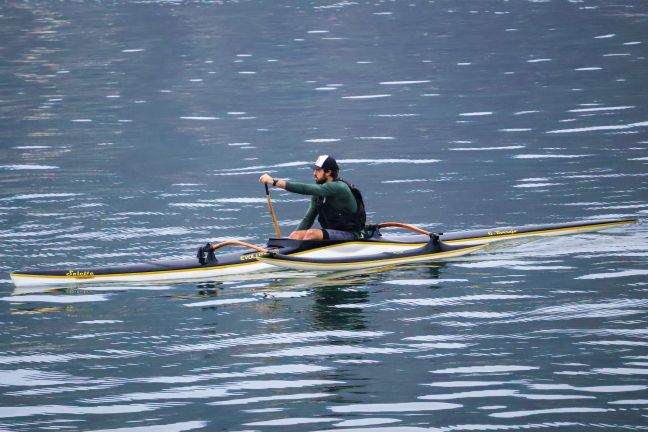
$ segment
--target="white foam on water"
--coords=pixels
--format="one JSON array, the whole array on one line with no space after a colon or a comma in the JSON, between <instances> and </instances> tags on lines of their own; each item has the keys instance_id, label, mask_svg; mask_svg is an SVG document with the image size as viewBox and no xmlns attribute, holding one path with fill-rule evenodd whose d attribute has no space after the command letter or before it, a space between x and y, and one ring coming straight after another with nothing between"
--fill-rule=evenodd
<instances>
[{"instance_id":1,"label":"white foam on water","mask_svg":"<svg viewBox=\"0 0 648 432\"><path fill-rule=\"evenodd\" d=\"M467 282L469 279L396 279L398 280L385 281L386 284L411 286L420 285L424 286L427 285L434 285L445 282Z\"/></svg>"},{"instance_id":2,"label":"white foam on water","mask_svg":"<svg viewBox=\"0 0 648 432\"><path fill-rule=\"evenodd\" d=\"M192 208L202 208L215 207L219 207L220 205L216 203L168 203L169 208L170 207Z\"/></svg>"},{"instance_id":3,"label":"white foam on water","mask_svg":"<svg viewBox=\"0 0 648 432\"><path fill-rule=\"evenodd\" d=\"M72 353L70 354L61 355L49 354L16 355L0 356L0 364L12 364L35 363L50 363L66 362L79 359L101 359L106 357L92 354L78 354Z\"/></svg>"},{"instance_id":4,"label":"white foam on water","mask_svg":"<svg viewBox=\"0 0 648 432\"><path fill-rule=\"evenodd\" d=\"M513 313L497 312L449 312L436 315L438 317L447 318L445 317L459 318L482 319L507 318L516 315Z\"/></svg>"},{"instance_id":5,"label":"white foam on water","mask_svg":"<svg viewBox=\"0 0 648 432\"><path fill-rule=\"evenodd\" d=\"M485 147L467 147L449 148L449 150L454 151L482 151L505 150L512 150L525 148L527 146L521 145L513 145L511 146L507 146Z\"/></svg>"},{"instance_id":6,"label":"white foam on water","mask_svg":"<svg viewBox=\"0 0 648 432\"><path fill-rule=\"evenodd\" d=\"M87 382L85 378L77 378L61 372L46 372L38 370L26 369L19 369L15 370L0 370L0 387L5 386L35 387L38 386L52 386L68 384L78 384Z\"/></svg>"},{"instance_id":7,"label":"white foam on water","mask_svg":"<svg viewBox=\"0 0 648 432\"><path fill-rule=\"evenodd\" d=\"M359 140L394 140L395 138L396 137L386 136L366 136L368 137L363 136L361 137L354 137L354 139Z\"/></svg>"},{"instance_id":8,"label":"white foam on water","mask_svg":"<svg viewBox=\"0 0 648 432\"><path fill-rule=\"evenodd\" d=\"M423 395L418 398L422 400L449 400L469 398L483 398L498 397L515 396L519 393L517 390L499 389L495 389L491 390L480 390L470 391L448 394L443 394Z\"/></svg>"},{"instance_id":9,"label":"white foam on water","mask_svg":"<svg viewBox=\"0 0 648 432\"><path fill-rule=\"evenodd\" d=\"M339 427L351 427L370 426L387 424L391 424L403 421L399 419L387 418L382 418L374 417L372 418L366 418L350 420L347 420L334 424L334 426ZM361 432L365 429L357 429Z\"/></svg>"},{"instance_id":10,"label":"white foam on water","mask_svg":"<svg viewBox=\"0 0 648 432\"><path fill-rule=\"evenodd\" d=\"M82 402L89 403L97 403L127 401L156 400L199 399L233 396L242 390L264 390L297 388L313 386L323 386L341 384L345 384L341 381L323 380L296 380L265 380L230 382L222 385L174 387L158 391L130 393L106 397L82 400Z\"/></svg>"},{"instance_id":11,"label":"white foam on water","mask_svg":"<svg viewBox=\"0 0 648 432\"><path fill-rule=\"evenodd\" d=\"M269 165L263 165L251 166L239 168L230 168L226 169L216 170L216 172L231 172L244 171L248 173L255 170L266 170L274 168L280 168L300 166L310 166L313 162L303 161L296 161L292 162L288 162L279 164ZM240 145L248 144L250 143L240 143Z\"/></svg>"},{"instance_id":12,"label":"white foam on water","mask_svg":"<svg viewBox=\"0 0 648 432\"><path fill-rule=\"evenodd\" d=\"M271 396L259 397L245 398L233 399L208 403L208 405L244 405L261 402L268 402L286 400L294 400L317 399L325 398L334 396L334 394L328 393L297 393L299 394L294 394Z\"/></svg>"},{"instance_id":13,"label":"white foam on water","mask_svg":"<svg viewBox=\"0 0 648 432\"><path fill-rule=\"evenodd\" d=\"M343 99L356 100L360 100L375 99L382 98L391 97L391 94L375 94L373 95L367 95L347 96L341 98Z\"/></svg>"},{"instance_id":14,"label":"white foam on water","mask_svg":"<svg viewBox=\"0 0 648 432\"><path fill-rule=\"evenodd\" d=\"M567 111L570 112L588 112L609 111L613 111L622 110L633 109L637 107L635 106L614 106L612 107L602 107L584 108L574 109Z\"/></svg>"},{"instance_id":15,"label":"white foam on water","mask_svg":"<svg viewBox=\"0 0 648 432\"><path fill-rule=\"evenodd\" d=\"M618 405L648 405L648 399L636 399L632 400L620 400L616 401L608 402L609 404Z\"/></svg>"},{"instance_id":16,"label":"white foam on water","mask_svg":"<svg viewBox=\"0 0 648 432\"><path fill-rule=\"evenodd\" d=\"M415 80L411 81L388 81L378 83L381 85L405 85L418 84L429 83L432 81L428 80Z\"/></svg>"},{"instance_id":17,"label":"white foam on water","mask_svg":"<svg viewBox=\"0 0 648 432\"><path fill-rule=\"evenodd\" d=\"M139 49L125 49L120 52L125 53L131 53L142 52L146 50L142 48L137 48Z\"/></svg>"},{"instance_id":18,"label":"white foam on water","mask_svg":"<svg viewBox=\"0 0 648 432\"><path fill-rule=\"evenodd\" d=\"M436 382L422 385L428 386L448 388L477 387L500 385L506 384L506 382L496 381L448 381L444 382Z\"/></svg>"},{"instance_id":19,"label":"white foam on water","mask_svg":"<svg viewBox=\"0 0 648 432\"><path fill-rule=\"evenodd\" d=\"M539 188L553 186L562 185L562 183L524 183L526 184L521 184L513 186L516 188Z\"/></svg>"},{"instance_id":20,"label":"white foam on water","mask_svg":"<svg viewBox=\"0 0 648 432\"><path fill-rule=\"evenodd\" d=\"M219 203L242 203L246 204L251 203L265 203L266 199L261 198L249 197L238 197L234 198L217 198L212 201ZM279 200L273 199L273 201L281 201Z\"/></svg>"},{"instance_id":21,"label":"white foam on water","mask_svg":"<svg viewBox=\"0 0 648 432\"><path fill-rule=\"evenodd\" d=\"M503 132L522 132L531 131L534 129L530 128L507 128L503 129L498 129L498 131Z\"/></svg>"},{"instance_id":22,"label":"white foam on water","mask_svg":"<svg viewBox=\"0 0 648 432\"><path fill-rule=\"evenodd\" d=\"M73 415L88 415L111 414L117 414L136 413L157 410L161 405L149 404L134 404L130 405L89 406L42 405L38 406L0 407L0 418L28 417L35 415L39 416L56 414Z\"/></svg>"},{"instance_id":23,"label":"white foam on water","mask_svg":"<svg viewBox=\"0 0 648 432\"><path fill-rule=\"evenodd\" d=\"M36 145L32 146L16 146L11 148L16 149L25 150L38 149L44 149L51 148L51 146L47 146Z\"/></svg>"},{"instance_id":24,"label":"white foam on water","mask_svg":"<svg viewBox=\"0 0 648 432\"><path fill-rule=\"evenodd\" d=\"M536 390L571 390L588 392L599 393L612 393L647 390L648 386L642 385L625 385L603 386L579 387L566 384L530 384L529 387Z\"/></svg>"},{"instance_id":25,"label":"white foam on water","mask_svg":"<svg viewBox=\"0 0 648 432\"><path fill-rule=\"evenodd\" d=\"M596 279L603 279L624 277L639 276L648 275L648 270L628 270L624 271L605 273L600 273L590 274L574 278L577 279L585 279L589 280Z\"/></svg>"},{"instance_id":26,"label":"white foam on water","mask_svg":"<svg viewBox=\"0 0 648 432\"><path fill-rule=\"evenodd\" d=\"M466 113L460 113L459 116L469 117L478 116L487 116L495 114L492 112L468 112Z\"/></svg>"},{"instance_id":27,"label":"white foam on water","mask_svg":"<svg viewBox=\"0 0 648 432\"><path fill-rule=\"evenodd\" d=\"M188 120L207 121L214 120L218 120L219 118L220 117L202 116L183 116L179 119Z\"/></svg>"},{"instance_id":28,"label":"white foam on water","mask_svg":"<svg viewBox=\"0 0 648 432\"><path fill-rule=\"evenodd\" d=\"M604 34L606 35L602 35L594 37L594 39L604 39L611 38L616 36L616 34Z\"/></svg>"},{"instance_id":29,"label":"white foam on water","mask_svg":"<svg viewBox=\"0 0 648 432\"><path fill-rule=\"evenodd\" d=\"M240 298L238 299L226 299L212 300L200 302L184 304L184 306L189 307L197 307L218 306L236 304L255 302L259 300L256 298Z\"/></svg>"},{"instance_id":30,"label":"white foam on water","mask_svg":"<svg viewBox=\"0 0 648 432\"><path fill-rule=\"evenodd\" d=\"M345 159L337 161L346 164L406 164L427 164L441 162L441 160L435 159Z\"/></svg>"},{"instance_id":31,"label":"white foam on water","mask_svg":"<svg viewBox=\"0 0 648 432\"><path fill-rule=\"evenodd\" d=\"M576 71L596 71L604 69L601 67L581 67L583 68L579 68L573 69Z\"/></svg>"},{"instance_id":32,"label":"white foam on water","mask_svg":"<svg viewBox=\"0 0 648 432\"><path fill-rule=\"evenodd\" d=\"M373 115L376 117L387 118L391 118L410 117L416 117L421 115L422 114L412 113L400 113L398 114L383 114Z\"/></svg>"},{"instance_id":33,"label":"white foam on water","mask_svg":"<svg viewBox=\"0 0 648 432\"><path fill-rule=\"evenodd\" d=\"M471 295L459 297L437 298L405 299L395 299L387 301L387 304L392 303L417 306L433 306L450 305L469 304L475 302L479 302L487 300L505 300L529 298L542 298L537 296L523 295L490 294L489 294L482 295Z\"/></svg>"},{"instance_id":34,"label":"white foam on water","mask_svg":"<svg viewBox=\"0 0 648 432\"><path fill-rule=\"evenodd\" d=\"M284 292L274 291L270 291L268 292L260 293L255 295L264 299L268 299L291 298L298 298L310 296L313 293L309 291L288 291Z\"/></svg>"},{"instance_id":35,"label":"white foam on water","mask_svg":"<svg viewBox=\"0 0 648 432\"><path fill-rule=\"evenodd\" d=\"M627 46L634 45L638 45L643 43L639 41L631 41L633 42L629 42L623 43L623 45Z\"/></svg>"},{"instance_id":36,"label":"white foam on water","mask_svg":"<svg viewBox=\"0 0 648 432\"><path fill-rule=\"evenodd\" d=\"M404 179L402 180L388 180L382 181L380 182L386 184L397 183L407 183L426 182L430 180L422 179Z\"/></svg>"},{"instance_id":37,"label":"white foam on water","mask_svg":"<svg viewBox=\"0 0 648 432\"><path fill-rule=\"evenodd\" d=\"M281 412L285 410L284 408L262 408L260 409L249 409L243 410L240 412L251 413L268 413Z\"/></svg>"},{"instance_id":38,"label":"white foam on water","mask_svg":"<svg viewBox=\"0 0 648 432\"><path fill-rule=\"evenodd\" d=\"M488 366L474 366L451 368L442 369L430 371L431 373L440 374L496 374L526 371L540 369L537 367L531 366L509 365L490 365Z\"/></svg>"},{"instance_id":39,"label":"white foam on water","mask_svg":"<svg viewBox=\"0 0 648 432\"><path fill-rule=\"evenodd\" d=\"M320 34L329 33L329 31L327 30L311 30L306 32L309 34Z\"/></svg>"},{"instance_id":40,"label":"white foam on water","mask_svg":"<svg viewBox=\"0 0 648 432\"><path fill-rule=\"evenodd\" d=\"M554 154L520 154L512 157L518 159L571 159L589 157L593 155L582 154L584 155L576 155Z\"/></svg>"},{"instance_id":41,"label":"white foam on water","mask_svg":"<svg viewBox=\"0 0 648 432\"><path fill-rule=\"evenodd\" d=\"M364 404L356 404L333 406L328 407L328 409L336 413L374 413L397 412L415 412L432 411L461 408L464 405L451 403L437 402L405 402L403 403L386 403Z\"/></svg>"},{"instance_id":42,"label":"white foam on water","mask_svg":"<svg viewBox=\"0 0 648 432\"><path fill-rule=\"evenodd\" d=\"M489 268L510 267L520 265L525 265L534 264L533 262L518 260L485 260L481 261L462 263L454 263L453 265L458 267L469 268Z\"/></svg>"},{"instance_id":43,"label":"white foam on water","mask_svg":"<svg viewBox=\"0 0 648 432\"><path fill-rule=\"evenodd\" d=\"M108 295L96 294L92 295L25 295L5 297L1 297L0 300L15 303L38 302L65 304L69 304L104 301L108 300Z\"/></svg>"},{"instance_id":44,"label":"white foam on water","mask_svg":"<svg viewBox=\"0 0 648 432\"><path fill-rule=\"evenodd\" d=\"M82 291L93 292L100 292L123 291L162 291L171 289L171 286L162 285L158 286L145 286L131 285L129 286L100 286L84 287ZM117 322L122 322L120 321L114 321Z\"/></svg>"},{"instance_id":45,"label":"white foam on water","mask_svg":"<svg viewBox=\"0 0 648 432\"><path fill-rule=\"evenodd\" d=\"M641 157L637 158L630 158L627 160L640 161L648 161L648 157Z\"/></svg>"},{"instance_id":46,"label":"white foam on water","mask_svg":"<svg viewBox=\"0 0 648 432\"><path fill-rule=\"evenodd\" d=\"M301 332L270 333L246 337L236 337L210 342L195 344L188 344L164 347L164 351L177 352L187 352L209 350L238 346L263 345L310 343L323 340L336 339L375 338L391 334L386 332L356 331L345 331L339 330L337 331Z\"/></svg>"},{"instance_id":47,"label":"white foam on water","mask_svg":"<svg viewBox=\"0 0 648 432\"><path fill-rule=\"evenodd\" d=\"M310 139L304 140L304 142L317 143L322 143L337 142L341 141L341 139L335 138L323 138L319 139Z\"/></svg>"},{"instance_id":48,"label":"white foam on water","mask_svg":"<svg viewBox=\"0 0 648 432\"><path fill-rule=\"evenodd\" d=\"M539 110L525 110L527 111L523 111L515 112L514 115L524 115L529 114L542 112Z\"/></svg>"},{"instance_id":49,"label":"white foam on water","mask_svg":"<svg viewBox=\"0 0 648 432\"><path fill-rule=\"evenodd\" d=\"M535 59L527 60L527 63L535 63L544 62L548 62L552 61L552 59L546 58L543 58L539 59Z\"/></svg>"},{"instance_id":50,"label":"white foam on water","mask_svg":"<svg viewBox=\"0 0 648 432\"><path fill-rule=\"evenodd\" d=\"M638 127L644 127L648 126L648 121L642 121L644 122L639 122L622 125L609 125L588 127L568 129L550 130L545 133L568 133L589 132L594 131L617 130L623 130L632 129Z\"/></svg>"},{"instance_id":51,"label":"white foam on water","mask_svg":"<svg viewBox=\"0 0 648 432\"><path fill-rule=\"evenodd\" d=\"M492 417L501 418L516 418L534 415L552 414L571 413L600 413L614 411L613 409L592 408L578 407L566 407L564 408L520 411L512 411L488 414Z\"/></svg>"},{"instance_id":52,"label":"white foam on water","mask_svg":"<svg viewBox=\"0 0 648 432\"><path fill-rule=\"evenodd\" d=\"M600 374L623 375L648 375L648 369L642 368L599 368L593 371Z\"/></svg>"},{"instance_id":53,"label":"white foam on water","mask_svg":"<svg viewBox=\"0 0 648 432\"><path fill-rule=\"evenodd\" d=\"M109 324L118 323L122 323L125 321L119 320L91 320L89 321L79 321L76 323L81 324Z\"/></svg>"},{"instance_id":54,"label":"white foam on water","mask_svg":"<svg viewBox=\"0 0 648 432\"><path fill-rule=\"evenodd\" d=\"M30 164L14 164L10 165L0 165L0 170L18 171L29 170L48 170L59 169L59 166L42 165Z\"/></svg>"},{"instance_id":55,"label":"white foam on water","mask_svg":"<svg viewBox=\"0 0 648 432\"><path fill-rule=\"evenodd\" d=\"M326 423L334 422L342 420L340 418L328 417L305 418L301 417L297 417L295 418L284 418L273 420L261 421L257 422L245 423L242 425L247 426L290 426L303 424Z\"/></svg>"},{"instance_id":56,"label":"white foam on water","mask_svg":"<svg viewBox=\"0 0 648 432\"><path fill-rule=\"evenodd\" d=\"M111 429L92 430L87 432L182 432L206 427L209 422L203 421L186 421L188 422L183 422L168 424L163 424L133 427L133 426L123 428Z\"/></svg>"},{"instance_id":57,"label":"white foam on water","mask_svg":"<svg viewBox=\"0 0 648 432\"><path fill-rule=\"evenodd\" d=\"M381 362L377 360L361 359L341 359L333 361L336 363L345 364L374 364L379 363Z\"/></svg>"},{"instance_id":58,"label":"white foam on water","mask_svg":"<svg viewBox=\"0 0 648 432\"><path fill-rule=\"evenodd\" d=\"M301 347L283 349L261 353L240 354L235 356L244 357L266 358L277 357L299 357L320 356L343 355L376 354L394 354L407 352L411 349L401 348L376 348L360 346L346 345L313 345Z\"/></svg>"}]
</instances>

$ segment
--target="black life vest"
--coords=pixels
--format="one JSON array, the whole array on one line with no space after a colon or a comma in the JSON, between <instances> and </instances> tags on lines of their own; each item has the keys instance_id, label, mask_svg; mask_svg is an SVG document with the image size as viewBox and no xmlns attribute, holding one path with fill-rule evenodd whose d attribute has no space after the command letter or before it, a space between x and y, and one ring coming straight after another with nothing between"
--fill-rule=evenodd
<instances>
[{"instance_id":1,"label":"black life vest","mask_svg":"<svg viewBox=\"0 0 648 432\"><path fill-rule=\"evenodd\" d=\"M318 220L323 229L329 229L353 232L359 233L363 230L366 222L366 212L362 195L360 191L352 184L339 178L334 180L343 182L349 187L356 201L357 209L355 213L347 211L342 211L332 208L327 202L326 197L318 197L317 204Z\"/></svg>"}]
</instances>

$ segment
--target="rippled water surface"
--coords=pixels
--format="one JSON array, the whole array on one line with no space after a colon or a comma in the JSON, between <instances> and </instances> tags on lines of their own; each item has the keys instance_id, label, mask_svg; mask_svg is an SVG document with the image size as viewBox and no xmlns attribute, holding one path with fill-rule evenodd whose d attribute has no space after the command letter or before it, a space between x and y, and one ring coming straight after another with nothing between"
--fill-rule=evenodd
<instances>
[{"instance_id":1,"label":"rippled water surface","mask_svg":"<svg viewBox=\"0 0 648 432\"><path fill-rule=\"evenodd\" d=\"M88 2L6 1L0 9L0 431L325 431L647 430L648 412L648 169L648 4L640 1L481 1L336 2L264 1L160 2ZM207 240L239 239L261 244L274 232L258 177L263 171L284 179L311 181L308 164L321 153L337 156L344 176L362 188L372 222L397 220L440 231L623 217L637 217L640 223L603 232L501 244L453 262L319 276L305 273L166 284L80 286L68 289L15 290L9 272L29 268L52 269L189 257ZM298 195L272 191L274 206L285 234L300 221L308 201Z\"/></svg>"}]
</instances>

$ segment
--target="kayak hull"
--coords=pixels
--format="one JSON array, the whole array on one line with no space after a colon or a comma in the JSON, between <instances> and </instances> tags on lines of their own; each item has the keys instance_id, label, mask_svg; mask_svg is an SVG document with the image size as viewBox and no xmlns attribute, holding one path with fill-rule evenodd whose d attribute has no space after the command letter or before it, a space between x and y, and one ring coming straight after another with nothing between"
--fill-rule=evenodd
<instances>
[{"instance_id":1,"label":"kayak hull","mask_svg":"<svg viewBox=\"0 0 648 432\"><path fill-rule=\"evenodd\" d=\"M271 254L265 257L259 257L260 261L279 268L292 270L322 272L357 270L414 263L437 261L442 261L469 254L484 248L486 244L474 246L450 246L440 242L431 241L422 247L400 252L383 252L375 255L341 258L308 258L276 254Z\"/></svg>"},{"instance_id":2,"label":"kayak hull","mask_svg":"<svg viewBox=\"0 0 648 432\"><path fill-rule=\"evenodd\" d=\"M218 261L201 265L196 258L180 260L147 262L133 265L70 268L64 269L13 272L10 276L16 287L71 286L95 283L104 283L126 282L131 283L156 282L217 278L242 274L271 272L279 269L277 265L272 265L258 259L262 254L254 250L247 249L241 252L235 252L216 256ZM358 258L383 253L403 253L423 247L431 239L426 235L387 236L379 232L370 238L353 241L300 241L288 239L270 239L266 248L282 255L305 258L322 259L337 259ZM637 222L635 218L609 220L576 222L557 224L494 228L489 229L441 233L439 237L443 243L453 246L477 246L504 240L517 238L553 236L598 231ZM395 261L388 264L399 264L403 262ZM351 264L344 269L354 269ZM453 257L448 254L444 259ZM430 260L423 257L421 261Z\"/></svg>"}]
</instances>

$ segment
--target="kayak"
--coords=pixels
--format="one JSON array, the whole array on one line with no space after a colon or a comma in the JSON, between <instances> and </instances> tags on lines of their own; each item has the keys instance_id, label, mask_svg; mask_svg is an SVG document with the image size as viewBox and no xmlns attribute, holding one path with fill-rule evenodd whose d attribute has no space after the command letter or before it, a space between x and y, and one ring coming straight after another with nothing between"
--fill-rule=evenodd
<instances>
[{"instance_id":1,"label":"kayak","mask_svg":"<svg viewBox=\"0 0 648 432\"><path fill-rule=\"evenodd\" d=\"M474 252L489 243L518 238L552 236L597 231L637 222L637 219L611 219L540 225L532 225L451 232L438 234L438 244L434 242L430 232L412 226L395 223L385 223L373 226L368 237L359 240L333 241L294 240L286 238L270 238L264 247L237 241L224 242L212 247L210 252L225 246L236 245L242 246L244 250L216 255L212 253L201 262L196 258L162 261L153 261L136 264L96 267L82 267L48 270L31 270L15 272L9 275L16 287L73 286L95 283L130 282L134 283L216 278L242 274L272 272L288 267L286 262L296 262L293 258L312 260L313 267L333 271L340 268L349 269L448 259ZM399 227L412 230L418 234L404 235L382 234L380 228Z\"/></svg>"}]
</instances>

